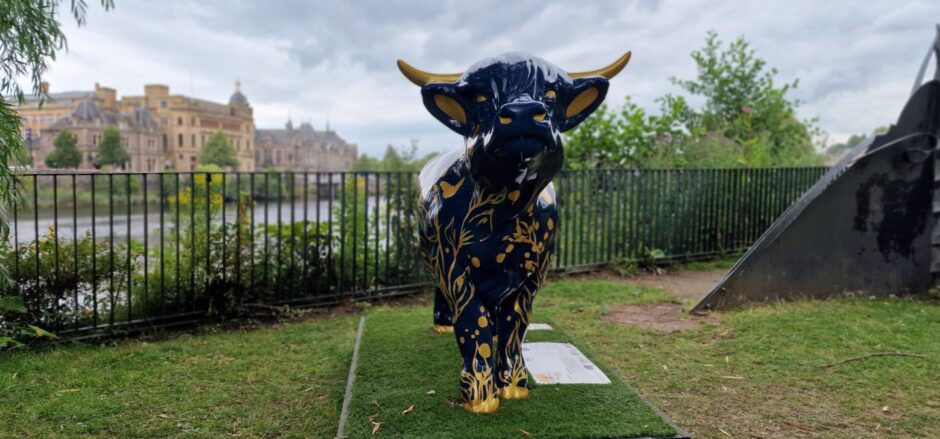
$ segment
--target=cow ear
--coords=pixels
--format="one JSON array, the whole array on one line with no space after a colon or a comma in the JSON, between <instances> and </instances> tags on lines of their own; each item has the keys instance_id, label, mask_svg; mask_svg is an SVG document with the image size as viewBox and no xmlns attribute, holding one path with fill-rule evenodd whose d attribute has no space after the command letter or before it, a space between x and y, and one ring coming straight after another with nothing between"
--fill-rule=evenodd
<instances>
[{"instance_id":1,"label":"cow ear","mask_svg":"<svg viewBox=\"0 0 940 439\"><path fill-rule=\"evenodd\" d=\"M469 134L466 106L462 98L457 92L455 83L431 83L422 87L422 93L423 101L426 107L431 114L449 128L461 135L466 136Z\"/></svg>"},{"instance_id":2,"label":"cow ear","mask_svg":"<svg viewBox=\"0 0 940 439\"><path fill-rule=\"evenodd\" d=\"M564 122L562 127L562 131L568 131L576 126L596 110L602 103L606 95L609 85L608 80L600 76L580 78L574 80L574 84L570 92L566 94Z\"/></svg>"}]
</instances>

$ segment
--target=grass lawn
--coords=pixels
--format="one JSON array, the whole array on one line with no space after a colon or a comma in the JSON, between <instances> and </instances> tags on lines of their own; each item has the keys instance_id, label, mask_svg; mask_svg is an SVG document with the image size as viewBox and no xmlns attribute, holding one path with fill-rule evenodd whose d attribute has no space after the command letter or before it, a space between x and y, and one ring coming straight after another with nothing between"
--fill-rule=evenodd
<instances>
[{"instance_id":1,"label":"grass lawn","mask_svg":"<svg viewBox=\"0 0 940 439\"><path fill-rule=\"evenodd\" d=\"M74 438L79 437L174 437L197 438L244 437L303 437L324 438L335 432L357 321L356 317L344 316L253 330L187 335L159 342L124 341L115 346L70 346L35 353L25 352L0 354L0 437Z\"/></svg>"},{"instance_id":2,"label":"grass lawn","mask_svg":"<svg viewBox=\"0 0 940 439\"><path fill-rule=\"evenodd\" d=\"M533 386L528 399L501 402L499 410L495 415L476 415L468 413L456 402L459 398L456 382L461 360L452 334L435 334L428 323L426 307L414 308L384 308L368 314L360 352L360 358L347 427L347 438L371 438L375 423L379 423L375 436L387 438L408 438L425 437L431 431L434 438L489 439L525 437L527 433L540 438L580 438L673 437L677 432L666 423L615 375L607 372L613 383L606 385L575 385ZM557 329L550 331L531 331L527 337L528 341L570 342L581 345Z\"/></svg>"},{"instance_id":3,"label":"grass lawn","mask_svg":"<svg viewBox=\"0 0 940 439\"><path fill-rule=\"evenodd\" d=\"M601 317L626 304L644 304L673 300L658 289L628 285L609 276L605 278L553 279L535 301L535 321L555 320L578 338L583 351L606 368L607 374L622 376L696 438L743 437L786 438L803 437L940 437L940 305L901 299L875 300L859 299L791 303L711 315L697 329L668 334L607 322ZM126 341L113 346L66 346L38 351L0 354L0 437L333 437L358 319L353 316L338 316L250 330L178 336L164 341ZM370 313L411 316L423 325L431 320L427 301L415 304L377 306ZM824 368L816 367L867 353L897 351L921 355L925 358L889 356L867 358ZM402 368L398 373L421 373L417 357L412 368ZM436 389L441 398L448 389Z\"/></svg>"},{"instance_id":4,"label":"grass lawn","mask_svg":"<svg viewBox=\"0 0 940 439\"><path fill-rule=\"evenodd\" d=\"M718 314L708 319L699 330L665 334L605 322L599 318L620 304L637 301L636 287L615 286L608 282L584 281L555 282L536 302L536 319L541 311L587 341L602 362L615 368L653 402L695 438L756 437L940 437L940 306L902 299L871 300L857 299L789 303ZM889 351L913 353L927 358L875 357L825 368L816 367L867 353Z\"/></svg>"}]
</instances>

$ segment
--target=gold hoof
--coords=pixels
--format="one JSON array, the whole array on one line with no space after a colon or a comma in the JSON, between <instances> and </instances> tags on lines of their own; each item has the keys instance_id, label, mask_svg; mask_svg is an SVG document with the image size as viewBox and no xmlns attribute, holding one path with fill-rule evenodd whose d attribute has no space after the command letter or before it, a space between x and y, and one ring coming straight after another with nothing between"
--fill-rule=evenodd
<instances>
[{"instance_id":1,"label":"gold hoof","mask_svg":"<svg viewBox=\"0 0 940 439\"><path fill-rule=\"evenodd\" d=\"M529 395L529 388L511 385L499 389L499 397L506 400L521 399L527 398Z\"/></svg>"},{"instance_id":2,"label":"gold hoof","mask_svg":"<svg viewBox=\"0 0 940 439\"><path fill-rule=\"evenodd\" d=\"M476 400L464 403L463 408L469 412L476 414L489 414L494 413L498 410L500 403L499 398L491 398L484 400Z\"/></svg>"},{"instance_id":3,"label":"gold hoof","mask_svg":"<svg viewBox=\"0 0 940 439\"><path fill-rule=\"evenodd\" d=\"M454 333L454 328L453 326L445 325L439 325L435 324L432 329L437 333L441 334L450 333Z\"/></svg>"}]
</instances>

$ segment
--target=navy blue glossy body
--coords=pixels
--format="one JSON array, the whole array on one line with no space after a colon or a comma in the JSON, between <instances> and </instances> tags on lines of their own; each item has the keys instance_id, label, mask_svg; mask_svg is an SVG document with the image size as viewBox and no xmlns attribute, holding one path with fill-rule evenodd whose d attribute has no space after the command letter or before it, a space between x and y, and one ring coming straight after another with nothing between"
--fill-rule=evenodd
<instances>
[{"instance_id":1,"label":"navy blue glossy body","mask_svg":"<svg viewBox=\"0 0 940 439\"><path fill-rule=\"evenodd\" d=\"M422 98L430 113L451 129L465 137L466 148L441 155L427 164L420 174L420 250L436 282L434 321L437 329L453 328L464 362L459 381L466 409L478 413L496 411L500 398L509 399L527 396L527 374L520 349L530 320L532 303L546 274L556 243L559 221L551 179L561 170L564 155L562 133L572 128L597 108L606 94L608 83L603 75L573 78L548 62L525 54L511 53L479 62L459 76L426 74L400 62L403 74L422 87Z\"/></svg>"}]
</instances>

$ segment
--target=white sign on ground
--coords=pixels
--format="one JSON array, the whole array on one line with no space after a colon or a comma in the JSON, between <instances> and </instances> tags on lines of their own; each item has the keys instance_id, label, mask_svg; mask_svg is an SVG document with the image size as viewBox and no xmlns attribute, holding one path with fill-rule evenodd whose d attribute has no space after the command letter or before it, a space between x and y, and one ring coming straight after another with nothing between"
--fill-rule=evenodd
<instances>
[{"instance_id":1,"label":"white sign on ground","mask_svg":"<svg viewBox=\"0 0 940 439\"><path fill-rule=\"evenodd\" d=\"M527 367L537 384L610 384L608 377L573 345L568 343L541 342L523 344L523 356Z\"/></svg>"},{"instance_id":2,"label":"white sign on ground","mask_svg":"<svg viewBox=\"0 0 940 439\"><path fill-rule=\"evenodd\" d=\"M527 330L551 330L553 329L551 325L546 323L532 323L528 326Z\"/></svg>"}]
</instances>

